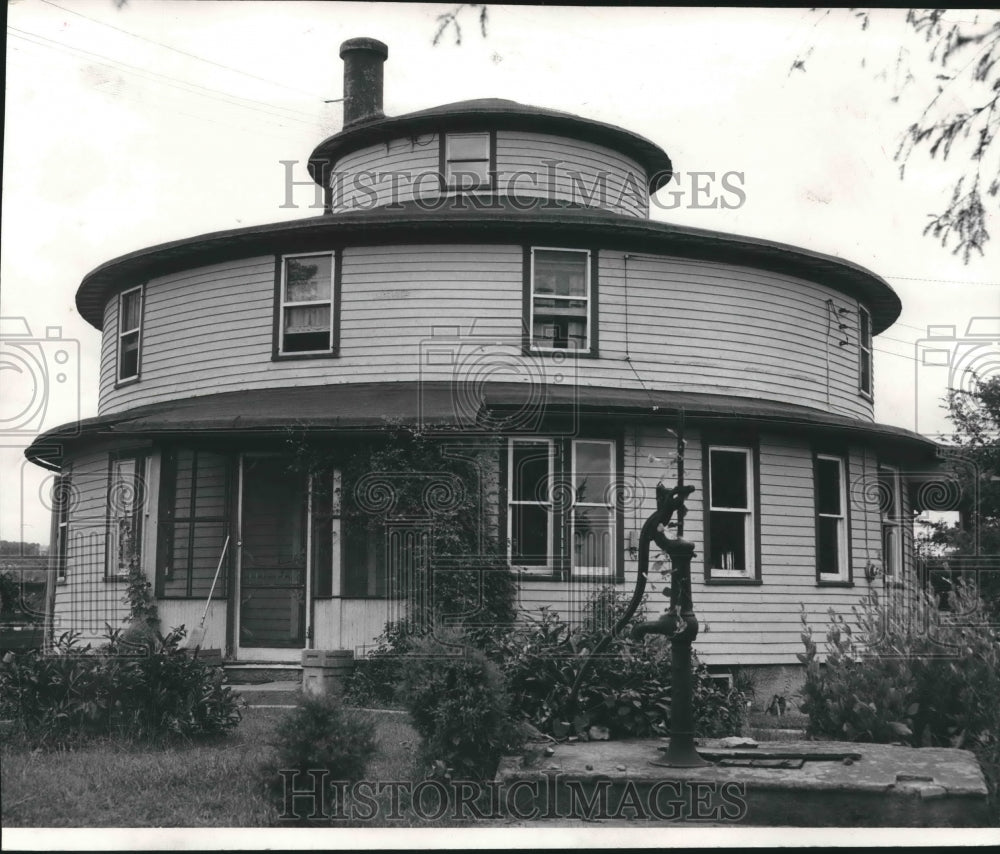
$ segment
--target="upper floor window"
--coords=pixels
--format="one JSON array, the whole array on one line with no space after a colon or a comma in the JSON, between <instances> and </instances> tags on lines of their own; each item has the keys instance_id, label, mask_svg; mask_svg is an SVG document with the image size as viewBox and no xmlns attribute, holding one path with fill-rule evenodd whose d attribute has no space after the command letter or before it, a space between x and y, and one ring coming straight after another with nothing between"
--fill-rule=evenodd
<instances>
[{"instance_id":1,"label":"upper floor window","mask_svg":"<svg viewBox=\"0 0 1000 854\"><path fill-rule=\"evenodd\" d=\"M872 361L872 354L873 350L871 316L867 309L859 305L858 317L859 325L859 386L860 392L868 396L873 396Z\"/></svg>"},{"instance_id":2,"label":"upper floor window","mask_svg":"<svg viewBox=\"0 0 1000 854\"><path fill-rule=\"evenodd\" d=\"M529 314L527 326L530 331L530 349L540 351L574 351L580 353L590 353L594 342L591 321L592 298L591 255L588 250L533 248L531 252L530 293L527 309Z\"/></svg>"},{"instance_id":3,"label":"upper floor window","mask_svg":"<svg viewBox=\"0 0 1000 854\"><path fill-rule=\"evenodd\" d=\"M446 189L465 191L490 189L492 185L493 138L490 132L476 133L449 133L444 136L443 147L443 172Z\"/></svg>"},{"instance_id":4,"label":"upper floor window","mask_svg":"<svg viewBox=\"0 0 1000 854\"><path fill-rule=\"evenodd\" d=\"M143 287L140 286L124 292L119 295L117 357L118 370L117 375L118 382L126 382L138 379L140 370L141 327L143 299Z\"/></svg>"},{"instance_id":5,"label":"upper floor window","mask_svg":"<svg viewBox=\"0 0 1000 854\"><path fill-rule=\"evenodd\" d=\"M845 486L845 461L842 456L816 455L814 469L816 524L816 553L818 580L823 581L848 581L850 572L847 533L848 522Z\"/></svg>"},{"instance_id":6,"label":"upper floor window","mask_svg":"<svg viewBox=\"0 0 1000 854\"><path fill-rule=\"evenodd\" d=\"M886 579L898 581L902 580L902 550L900 477L898 469L888 466L879 466L878 473L882 536L882 546L884 575Z\"/></svg>"},{"instance_id":7,"label":"upper floor window","mask_svg":"<svg viewBox=\"0 0 1000 854\"><path fill-rule=\"evenodd\" d=\"M286 256L282 259L278 306L276 356L291 355L336 355L336 342L335 255L330 253Z\"/></svg>"},{"instance_id":8,"label":"upper floor window","mask_svg":"<svg viewBox=\"0 0 1000 854\"><path fill-rule=\"evenodd\" d=\"M111 579L126 578L132 566L138 566L141 558L147 457L143 455L122 455L111 458L107 502L107 514L106 578Z\"/></svg>"},{"instance_id":9,"label":"upper floor window","mask_svg":"<svg viewBox=\"0 0 1000 854\"><path fill-rule=\"evenodd\" d=\"M754 449L747 447L710 445L707 450L707 507L705 537L709 579L752 580L756 578L757 552Z\"/></svg>"}]
</instances>

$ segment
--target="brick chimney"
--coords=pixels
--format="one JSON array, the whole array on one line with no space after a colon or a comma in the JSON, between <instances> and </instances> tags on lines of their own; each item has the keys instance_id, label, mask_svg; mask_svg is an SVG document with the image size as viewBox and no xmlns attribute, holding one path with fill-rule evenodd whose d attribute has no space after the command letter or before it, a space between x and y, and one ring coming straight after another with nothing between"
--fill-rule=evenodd
<instances>
[{"instance_id":1,"label":"brick chimney","mask_svg":"<svg viewBox=\"0 0 1000 854\"><path fill-rule=\"evenodd\" d=\"M344 96L343 119L344 127L383 118L383 65L388 55L387 44L372 38L360 37L347 40L340 46L340 56L344 61Z\"/></svg>"}]
</instances>

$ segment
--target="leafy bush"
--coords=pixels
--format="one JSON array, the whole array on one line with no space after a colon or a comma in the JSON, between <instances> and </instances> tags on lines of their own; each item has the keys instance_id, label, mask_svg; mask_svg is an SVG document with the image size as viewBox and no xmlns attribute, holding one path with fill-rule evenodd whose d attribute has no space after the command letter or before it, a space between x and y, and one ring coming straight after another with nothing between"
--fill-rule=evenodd
<instances>
[{"instance_id":1,"label":"leafy bush","mask_svg":"<svg viewBox=\"0 0 1000 854\"><path fill-rule=\"evenodd\" d=\"M510 631L516 616L516 581L506 564L498 563L477 569L438 568L433 575L433 595L423 602L424 611L412 602L410 615L406 620L387 622L374 650L358 662L346 686L346 693L354 702L390 705L403 702L399 692L408 655L421 639L435 632L461 629L465 643L485 651L494 650ZM414 571L413 578L418 579L420 574Z\"/></svg>"},{"instance_id":2,"label":"leafy bush","mask_svg":"<svg viewBox=\"0 0 1000 854\"><path fill-rule=\"evenodd\" d=\"M500 670L483 652L462 643L463 637L456 633L454 645L445 645L433 638L425 638L416 643L406 659L402 694L405 698L414 727L421 736L422 744L419 760L424 770L431 769L433 774L461 779L491 779L502 754L517 747L520 741L520 731L512 722L509 696Z\"/></svg>"},{"instance_id":3,"label":"leafy bush","mask_svg":"<svg viewBox=\"0 0 1000 854\"><path fill-rule=\"evenodd\" d=\"M347 708L336 694L304 697L292 712L280 721L276 729L276 769L301 771L329 771L326 781L328 785L338 782L352 782L362 779L370 762L377 750L376 724L361 712Z\"/></svg>"},{"instance_id":4,"label":"leafy bush","mask_svg":"<svg viewBox=\"0 0 1000 854\"><path fill-rule=\"evenodd\" d=\"M378 640L378 645L366 657L355 662L355 666L345 685L345 694L355 703L362 705L370 704L380 706L402 703L399 694L405 657L419 637L411 632L406 621L388 622Z\"/></svg>"},{"instance_id":5,"label":"leafy bush","mask_svg":"<svg viewBox=\"0 0 1000 854\"><path fill-rule=\"evenodd\" d=\"M580 685L575 702L571 702L571 689L585 660L624 611L627 600L611 587L597 593L584 609L589 618L575 628L544 607L540 617L510 634L502 652L515 708L536 728L555 737L637 737L669 734L671 691L671 655L669 639L654 635L639 643L627 639L629 625L593 659ZM698 734L709 737L740 734L745 720L746 698L740 690L723 688L710 678L706 667L694 660L693 701Z\"/></svg>"},{"instance_id":6,"label":"leafy bush","mask_svg":"<svg viewBox=\"0 0 1000 854\"><path fill-rule=\"evenodd\" d=\"M115 736L129 739L156 740L172 736L191 738L221 734L236 726L241 718L237 697L223 682L223 671L192 658L179 645L185 632L181 629L159 637L155 648L137 655L133 646L124 644L120 631L108 631L108 645L96 651L89 644L80 647L78 634L66 633L55 643L52 655L33 650L17 656L9 653L0 664L0 707L4 716L14 719L25 736L34 743L61 743L94 736Z\"/></svg>"},{"instance_id":7,"label":"leafy bush","mask_svg":"<svg viewBox=\"0 0 1000 854\"><path fill-rule=\"evenodd\" d=\"M996 792L1000 759L1000 638L974 585L959 582L950 599L951 611L939 611L933 595L899 590L883 601L873 590L854 608L851 622L830 611L831 623L826 635L826 662L820 664L817 645L803 615L805 653L798 655L807 668L801 708L809 717L809 733L830 738L879 743L896 742L917 746L947 746L971 749L977 754Z\"/></svg>"}]
</instances>

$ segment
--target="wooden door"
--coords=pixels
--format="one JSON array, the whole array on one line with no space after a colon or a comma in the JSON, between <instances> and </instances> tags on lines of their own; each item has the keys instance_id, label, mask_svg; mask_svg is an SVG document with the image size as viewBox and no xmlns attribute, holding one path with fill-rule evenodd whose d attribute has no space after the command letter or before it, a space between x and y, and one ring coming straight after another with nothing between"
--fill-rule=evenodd
<instances>
[{"instance_id":1,"label":"wooden door","mask_svg":"<svg viewBox=\"0 0 1000 854\"><path fill-rule=\"evenodd\" d=\"M307 481L303 474L290 470L288 458L277 456L246 456L243 460L242 480L241 549L239 596L239 647L250 649L301 649L305 646L307 610L306 570L307 540Z\"/></svg>"}]
</instances>

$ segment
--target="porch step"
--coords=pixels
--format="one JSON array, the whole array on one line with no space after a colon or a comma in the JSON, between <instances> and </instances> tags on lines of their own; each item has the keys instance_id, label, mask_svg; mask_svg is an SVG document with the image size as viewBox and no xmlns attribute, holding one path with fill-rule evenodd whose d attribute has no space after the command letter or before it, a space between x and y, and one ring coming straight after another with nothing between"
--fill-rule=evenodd
<instances>
[{"instance_id":1,"label":"porch step","mask_svg":"<svg viewBox=\"0 0 1000 854\"><path fill-rule=\"evenodd\" d=\"M228 683L232 685L258 685L268 683L280 683L293 682L301 686L302 674L302 668L301 664L285 663L252 662L254 663L225 663L223 667Z\"/></svg>"}]
</instances>

